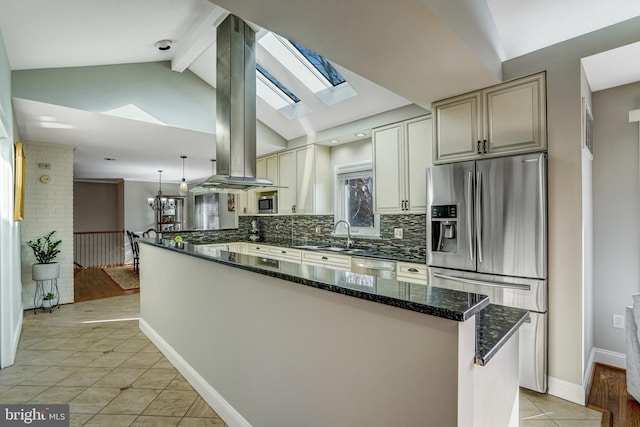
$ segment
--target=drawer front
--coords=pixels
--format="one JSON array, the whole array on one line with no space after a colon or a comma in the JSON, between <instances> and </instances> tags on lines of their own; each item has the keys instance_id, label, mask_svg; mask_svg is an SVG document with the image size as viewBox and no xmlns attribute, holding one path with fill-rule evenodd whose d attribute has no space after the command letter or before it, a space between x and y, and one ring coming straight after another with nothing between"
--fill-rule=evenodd
<instances>
[{"instance_id":1,"label":"drawer front","mask_svg":"<svg viewBox=\"0 0 640 427\"><path fill-rule=\"evenodd\" d=\"M287 260L297 261L299 263L301 260L301 253L302 251L294 249L279 247L269 247L269 253L272 257L276 257L280 259Z\"/></svg>"},{"instance_id":2,"label":"drawer front","mask_svg":"<svg viewBox=\"0 0 640 427\"><path fill-rule=\"evenodd\" d=\"M314 252L304 251L302 255L302 259L311 263L318 264L329 264L335 266L344 267L350 269L351 263L351 257L349 256L327 254L319 252Z\"/></svg>"},{"instance_id":3,"label":"drawer front","mask_svg":"<svg viewBox=\"0 0 640 427\"><path fill-rule=\"evenodd\" d=\"M405 280L417 283L427 284L427 266L422 264L409 263L403 262L397 262L396 266L397 270L396 276L398 280Z\"/></svg>"},{"instance_id":4,"label":"drawer front","mask_svg":"<svg viewBox=\"0 0 640 427\"><path fill-rule=\"evenodd\" d=\"M248 253L251 254L265 254L269 253L270 247L266 245L262 245L250 244L248 246Z\"/></svg>"},{"instance_id":5,"label":"drawer front","mask_svg":"<svg viewBox=\"0 0 640 427\"><path fill-rule=\"evenodd\" d=\"M321 267L325 268L329 270L334 270L345 271L350 272L351 270L350 266L340 265L331 264L309 260L303 260L302 263L304 265L317 267Z\"/></svg>"}]
</instances>

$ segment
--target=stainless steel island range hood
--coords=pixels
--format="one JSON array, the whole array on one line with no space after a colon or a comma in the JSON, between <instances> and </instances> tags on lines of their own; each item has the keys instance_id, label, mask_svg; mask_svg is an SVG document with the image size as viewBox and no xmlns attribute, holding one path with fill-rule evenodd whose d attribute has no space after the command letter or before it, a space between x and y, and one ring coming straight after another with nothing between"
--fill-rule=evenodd
<instances>
[{"instance_id":1,"label":"stainless steel island range hood","mask_svg":"<svg viewBox=\"0 0 640 427\"><path fill-rule=\"evenodd\" d=\"M230 14L217 26L216 103L216 157L217 173L193 188L245 190L257 187L273 187L273 183L265 179L256 178L256 32L247 24L235 15Z\"/></svg>"}]
</instances>

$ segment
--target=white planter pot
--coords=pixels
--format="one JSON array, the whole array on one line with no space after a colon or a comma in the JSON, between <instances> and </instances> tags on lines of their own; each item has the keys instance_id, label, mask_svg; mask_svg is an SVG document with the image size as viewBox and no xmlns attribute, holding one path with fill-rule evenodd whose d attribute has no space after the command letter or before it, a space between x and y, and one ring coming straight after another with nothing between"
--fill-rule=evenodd
<instances>
[{"instance_id":1,"label":"white planter pot","mask_svg":"<svg viewBox=\"0 0 640 427\"><path fill-rule=\"evenodd\" d=\"M55 263L43 264L37 263L32 265L32 280L36 281L49 280L55 279L59 278L60 272L60 264L56 262Z\"/></svg>"}]
</instances>

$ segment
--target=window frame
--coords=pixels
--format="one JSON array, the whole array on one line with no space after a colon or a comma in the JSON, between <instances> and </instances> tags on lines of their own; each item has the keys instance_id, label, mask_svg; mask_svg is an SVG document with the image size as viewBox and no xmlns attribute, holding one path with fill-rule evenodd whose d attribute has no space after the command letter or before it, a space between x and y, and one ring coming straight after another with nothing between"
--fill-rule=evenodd
<instances>
[{"instance_id":1,"label":"window frame","mask_svg":"<svg viewBox=\"0 0 640 427\"><path fill-rule=\"evenodd\" d=\"M360 172L365 172L370 173L373 179L373 163L369 160L334 166L334 226L340 220L346 220L345 210L346 208L345 203L344 180L344 176ZM351 232L352 238L380 238L380 215L374 212L374 227L351 227ZM345 224L340 224L332 235L338 237L347 237L347 230ZM375 205L375 200L372 200L372 210ZM375 197L375 194L371 194Z\"/></svg>"}]
</instances>

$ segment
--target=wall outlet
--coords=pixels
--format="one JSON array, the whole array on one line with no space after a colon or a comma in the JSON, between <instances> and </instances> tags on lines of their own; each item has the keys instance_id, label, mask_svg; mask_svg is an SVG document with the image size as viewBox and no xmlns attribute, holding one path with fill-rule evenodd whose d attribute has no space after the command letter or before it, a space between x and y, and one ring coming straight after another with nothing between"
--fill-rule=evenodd
<instances>
[{"instance_id":1,"label":"wall outlet","mask_svg":"<svg viewBox=\"0 0 640 427\"><path fill-rule=\"evenodd\" d=\"M398 239L402 239L403 237L403 229L401 228L394 228L394 238Z\"/></svg>"},{"instance_id":2,"label":"wall outlet","mask_svg":"<svg viewBox=\"0 0 640 427\"><path fill-rule=\"evenodd\" d=\"M623 315L617 314L613 314L613 328L624 329L625 324L625 320Z\"/></svg>"},{"instance_id":3,"label":"wall outlet","mask_svg":"<svg viewBox=\"0 0 640 427\"><path fill-rule=\"evenodd\" d=\"M315 227L315 233L316 235L320 235L322 230L320 226L319 225Z\"/></svg>"}]
</instances>

